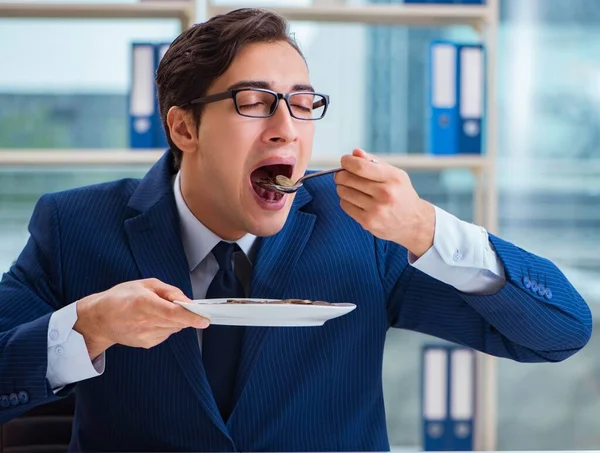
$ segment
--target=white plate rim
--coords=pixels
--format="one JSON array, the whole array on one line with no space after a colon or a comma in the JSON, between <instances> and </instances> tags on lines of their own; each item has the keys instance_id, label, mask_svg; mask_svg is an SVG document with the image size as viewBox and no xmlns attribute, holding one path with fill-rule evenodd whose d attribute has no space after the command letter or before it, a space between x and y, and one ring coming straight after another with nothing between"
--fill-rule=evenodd
<instances>
[{"instance_id":1,"label":"white plate rim","mask_svg":"<svg viewBox=\"0 0 600 453\"><path fill-rule=\"evenodd\" d=\"M228 298L226 299L197 299L190 302L174 301L179 305L200 316L204 316L215 325L277 326L320 326L328 321L350 313L357 307L354 303L331 303L327 305L261 303L251 304L226 304L226 300L270 301L274 303L282 299L250 298ZM197 313L191 306L204 307L210 312L213 307L219 311L212 313ZM257 318L258 313L265 313L265 311L273 315L264 319ZM305 313L292 317L282 314L286 312L296 312L300 311ZM248 310L255 314L248 316ZM282 313L279 317L276 312ZM314 315L307 314L312 312Z\"/></svg>"}]
</instances>

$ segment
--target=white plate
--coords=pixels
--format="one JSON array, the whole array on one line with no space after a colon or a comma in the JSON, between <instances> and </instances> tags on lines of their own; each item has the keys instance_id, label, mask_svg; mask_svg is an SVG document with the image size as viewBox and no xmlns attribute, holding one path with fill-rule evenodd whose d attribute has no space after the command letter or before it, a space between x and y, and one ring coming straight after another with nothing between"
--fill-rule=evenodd
<instances>
[{"instance_id":1,"label":"white plate","mask_svg":"<svg viewBox=\"0 0 600 453\"><path fill-rule=\"evenodd\" d=\"M356 305L348 303L337 303L329 305L274 304L259 303L253 304L228 304L226 300L244 300L257 302L261 301L278 302L274 299L231 299L211 299L195 300L191 303L181 302L174 302L195 313L203 316L211 320L211 324L220 325L265 326L321 326L328 320L344 315L355 309Z\"/></svg>"}]
</instances>

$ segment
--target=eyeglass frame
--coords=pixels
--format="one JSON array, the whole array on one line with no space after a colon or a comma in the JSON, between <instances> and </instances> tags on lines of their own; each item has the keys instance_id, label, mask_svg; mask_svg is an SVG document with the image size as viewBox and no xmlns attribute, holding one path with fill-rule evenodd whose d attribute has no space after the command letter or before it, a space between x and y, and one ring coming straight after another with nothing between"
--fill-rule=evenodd
<instances>
[{"instance_id":1,"label":"eyeglass frame","mask_svg":"<svg viewBox=\"0 0 600 453\"><path fill-rule=\"evenodd\" d=\"M305 121L315 121L323 119L327 112L330 101L329 95L311 91L300 91L288 93L281 93L262 88L244 87L230 90L190 100L181 106L185 108L191 105L206 104L228 99L233 99L236 112L241 116L251 118L270 118L276 113L280 100L283 99L288 108L288 110L293 118ZM271 106L271 113L266 116L254 116L245 114L240 112L237 102L237 94L244 91L257 91L272 94L276 98L274 106ZM293 114L289 99L292 95L307 94L322 96L324 104L324 110L322 114L319 118L301 118Z\"/></svg>"}]
</instances>

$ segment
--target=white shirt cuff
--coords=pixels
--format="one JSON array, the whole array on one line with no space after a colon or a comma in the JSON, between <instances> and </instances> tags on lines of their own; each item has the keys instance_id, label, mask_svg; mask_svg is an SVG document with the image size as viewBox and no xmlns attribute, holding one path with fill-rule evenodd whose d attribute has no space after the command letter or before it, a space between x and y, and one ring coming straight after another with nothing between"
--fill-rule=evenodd
<instances>
[{"instance_id":1,"label":"white shirt cuff","mask_svg":"<svg viewBox=\"0 0 600 453\"><path fill-rule=\"evenodd\" d=\"M48 359L47 378L51 387L55 393L59 391L66 385L101 375L105 368L105 354L103 353L92 362L89 355L83 336L72 329L77 319L76 301L53 313L50 318L48 330Z\"/></svg>"},{"instance_id":2,"label":"white shirt cuff","mask_svg":"<svg viewBox=\"0 0 600 453\"><path fill-rule=\"evenodd\" d=\"M462 220L435 206L436 221L433 246L418 259L409 252L409 263L416 268L434 278L452 286L462 292L476 294L490 294L498 291L505 283L505 272L501 261L491 246L487 232L484 228Z\"/></svg>"}]
</instances>

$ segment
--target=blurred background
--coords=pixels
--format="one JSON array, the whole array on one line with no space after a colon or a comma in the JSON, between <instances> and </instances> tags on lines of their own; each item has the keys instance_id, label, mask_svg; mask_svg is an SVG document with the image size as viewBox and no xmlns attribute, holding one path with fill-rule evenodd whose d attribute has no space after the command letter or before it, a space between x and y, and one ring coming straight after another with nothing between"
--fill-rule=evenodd
<instances>
[{"instance_id":1,"label":"blurred background","mask_svg":"<svg viewBox=\"0 0 600 453\"><path fill-rule=\"evenodd\" d=\"M307 58L315 88L333 98L327 117L318 124L314 153L315 166L336 166L339 156L359 146L407 167L420 195L467 221L478 221L493 232L557 263L597 314L600 297L600 0L499 0L488 17L490 72L486 74L492 95L488 106L489 134L481 155L493 160L466 161L463 169L434 164L421 168L408 158L428 155L428 117L429 45L436 39L486 43L486 29L457 24L378 25L329 21L292 20L292 28ZM180 33L182 24L178 18L88 18L82 19L2 17L2 5L10 2L0 0L0 272L6 271L28 239L27 223L40 194L123 177L143 176L156 156L131 148L129 96L132 85L132 44L136 42L170 42ZM486 391L477 394L492 424L491 447L500 450L559 450L592 449L600 447L600 335L595 331L590 343L581 353L560 364L518 364L502 359L486 365L482 378L490 380ZM409 332L391 331L387 343L384 382L389 435L395 450L423 448L420 412L421 347L436 340ZM351 7L368 4L369 0L276 0L268 2L236 0L235 5L285 7ZM207 7L204 0L193 1L193 23L207 18ZM73 5L111 3L103 0L80 0ZM213 4L225 7L232 3L218 1ZM403 3L402 1L375 1L371 3Z\"/></svg>"}]
</instances>

